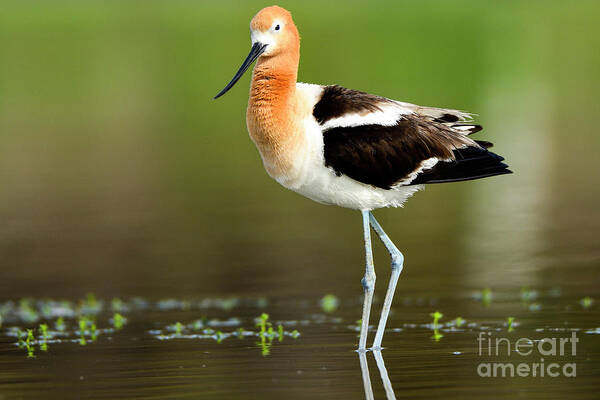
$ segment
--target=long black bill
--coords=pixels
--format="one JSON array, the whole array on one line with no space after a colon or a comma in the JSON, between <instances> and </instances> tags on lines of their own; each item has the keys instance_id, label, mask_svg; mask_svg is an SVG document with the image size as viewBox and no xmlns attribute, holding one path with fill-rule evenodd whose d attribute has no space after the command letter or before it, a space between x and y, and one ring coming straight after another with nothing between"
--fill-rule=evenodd
<instances>
[{"instance_id":1,"label":"long black bill","mask_svg":"<svg viewBox=\"0 0 600 400\"><path fill-rule=\"evenodd\" d=\"M218 98L224 94L235 85L235 84L242 76L249 67L266 49L267 45L256 41L253 45L248 55L231 81L227 84L225 88L218 93L213 99L213 100Z\"/></svg>"}]
</instances>

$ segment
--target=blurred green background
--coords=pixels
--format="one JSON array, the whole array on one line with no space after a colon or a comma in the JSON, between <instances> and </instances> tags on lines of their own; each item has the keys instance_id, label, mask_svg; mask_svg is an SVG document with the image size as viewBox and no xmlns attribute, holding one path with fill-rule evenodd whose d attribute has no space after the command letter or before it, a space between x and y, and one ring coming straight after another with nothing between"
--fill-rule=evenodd
<instances>
[{"instance_id":1,"label":"blurred green background","mask_svg":"<svg viewBox=\"0 0 600 400\"><path fill-rule=\"evenodd\" d=\"M316 204L284 189L266 175L259 156L246 132L245 113L250 73L221 100L210 100L229 80L250 49L248 22L267 3L254 1L63 1L41 2L3 0L0 11L0 297L47 296L79 296L91 290L102 296L186 296L220 294L313 297L332 291L342 296L359 296L363 262L359 213ZM596 1L419 1L301 1L283 1L278 4L291 10L302 37L299 81L336 84L418 104L456 108L475 112L486 129L477 137L494 142L496 151L505 156L515 174L476 182L431 186L411 199L404 209L377 212L383 225L407 257L399 289L405 293L428 291L452 292L472 288L564 285L594 292L598 280L600 216L599 106L600 80L600 3ZM389 266L384 249L377 245L376 264L383 283Z\"/></svg>"}]
</instances>

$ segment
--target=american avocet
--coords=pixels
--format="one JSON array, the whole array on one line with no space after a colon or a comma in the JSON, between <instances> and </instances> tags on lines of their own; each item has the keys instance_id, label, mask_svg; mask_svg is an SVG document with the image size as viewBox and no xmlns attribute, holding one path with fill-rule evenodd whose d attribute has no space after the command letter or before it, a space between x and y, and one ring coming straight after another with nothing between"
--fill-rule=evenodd
<instances>
[{"instance_id":1,"label":"american avocet","mask_svg":"<svg viewBox=\"0 0 600 400\"><path fill-rule=\"evenodd\" d=\"M370 233L371 226L390 253L392 271L372 349L380 348L396 285L403 266L404 257L384 231L370 211L384 207L399 207L425 184L469 180L510 173L502 157L489 151L492 143L470 139L467 135L481 130L481 126L471 123L471 115L462 111L419 106L333 85L317 85L297 82L300 43L298 31L289 12L277 5L260 10L250 22L252 49L233 78L215 98L222 96L235 84L254 61L258 60L254 68L246 117L249 134L259 150L267 173L283 186L318 202L359 210L362 214L366 259L366 271L362 281L364 296L359 350L365 351L375 279Z\"/></svg>"}]
</instances>

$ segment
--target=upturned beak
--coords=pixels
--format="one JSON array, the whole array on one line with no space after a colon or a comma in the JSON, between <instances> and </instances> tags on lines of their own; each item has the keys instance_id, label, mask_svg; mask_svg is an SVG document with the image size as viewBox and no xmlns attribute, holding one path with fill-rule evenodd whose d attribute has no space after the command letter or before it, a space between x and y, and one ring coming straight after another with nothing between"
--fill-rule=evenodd
<instances>
[{"instance_id":1,"label":"upturned beak","mask_svg":"<svg viewBox=\"0 0 600 400\"><path fill-rule=\"evenodd\" d=\"M266 49L267 45L259 42L255 42L252 47L248 55L232 79L213 99L217 99L231 89L235 84L242 76L249 67Z\"/></svg>"}]
</instances>

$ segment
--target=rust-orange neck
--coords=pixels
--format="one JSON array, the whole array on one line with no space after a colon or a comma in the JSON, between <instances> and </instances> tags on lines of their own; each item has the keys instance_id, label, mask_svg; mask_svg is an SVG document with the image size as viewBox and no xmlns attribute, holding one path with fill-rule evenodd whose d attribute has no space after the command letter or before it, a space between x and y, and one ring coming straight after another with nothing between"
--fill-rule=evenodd
<instances>
[{"instance_id":1,"label":"rust-orange neck","mask_svg":"<svg viewBox=\"0 0 600 400\"><path fill-rule=\"evenodd\" d=\"M293 110L294 106L298 64L298 56L293 54L282 54L274 57L260 58L254 68L247 113L248 125L252 139L257 143L276 142L282 142L294 131L290 129L293 124Z\"/></svg>"},{"instance_id":2,"label":"rust-orange neck","mask_svg":"<svg viewBox=\"0 0 600 400\"><path fill-rule=\"evenodd\" d=\"M302 123L304 112L302 108L303 102L299 99L296 89L296 84L298 64L298 52L290 55L279 55L269 58L260 59L254 69L247 112L247 123L250 136L256 145L262 157L264 165L269 175L282 182L296 174L294 166L298 158L298 154L304 142L304 134Z\"/></svg>"}]
</instances>

